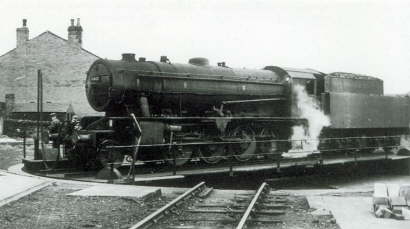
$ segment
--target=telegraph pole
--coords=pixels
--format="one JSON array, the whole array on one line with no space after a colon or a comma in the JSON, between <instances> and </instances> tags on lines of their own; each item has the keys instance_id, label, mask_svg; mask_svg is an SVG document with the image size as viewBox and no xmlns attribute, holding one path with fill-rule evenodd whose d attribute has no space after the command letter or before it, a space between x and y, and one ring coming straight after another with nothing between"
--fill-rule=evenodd
<instances>
[{"instance_id":1,"label":"telegraph pole","mask_svg":"<svg viewBox=\"0 0 410 229\"><path fill-rule=\"evenodd\" d=\"M34 160L38 160L42 159L42 154L41 154L39 149L40 141L42 137L42 134L43 128L41 124L42 119L43 105L43 95L42 74L41 70L38 70L37 73L37 129L36 134L35 151Z\"/></svg>"}]
</instances>

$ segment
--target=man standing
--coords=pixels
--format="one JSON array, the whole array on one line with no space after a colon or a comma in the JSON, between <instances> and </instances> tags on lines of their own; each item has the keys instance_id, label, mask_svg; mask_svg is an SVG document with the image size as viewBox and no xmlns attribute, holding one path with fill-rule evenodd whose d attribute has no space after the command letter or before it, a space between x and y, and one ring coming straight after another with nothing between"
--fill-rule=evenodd
<instances>
[{"instance_id":1,"label":"man standing","mask_svg":"<svg viewBox=\"0 0 410 229\"><path fill-rule=\"evenodd\" d=\"M73 148L75 143L78 138L78 133L77 133L81 128L79 119L77 115L73 115L71 121L66 123L66 125L64 129L64 135L63 140L66 150L67 151Z\"/></svg>"},{"instance_id":2,"label":"man standing","mask_svg":"<svg viewBox=\"0 0 410 229\"><path fill-rule=\"evenodd\" d=\"M71 124L73 131L77 131L81 129L80 123L79 119L77 115L73 115L72 117Z\"/></svg>"},{"instance_id":3,"label":"man standing","mask_svg":"<svg viewBox=\"0 0 410 229\"><path fill-rule=\"evenodd\" d=\"M62 123L57 117L56 113L52 113L50 114L51 118L51 123L48 129L49 129L49 132L50 140L52 140L52 144L53 148L59 148L60 143L61 145L60 136L62 127Z\"/></svg>"}]
</instances>

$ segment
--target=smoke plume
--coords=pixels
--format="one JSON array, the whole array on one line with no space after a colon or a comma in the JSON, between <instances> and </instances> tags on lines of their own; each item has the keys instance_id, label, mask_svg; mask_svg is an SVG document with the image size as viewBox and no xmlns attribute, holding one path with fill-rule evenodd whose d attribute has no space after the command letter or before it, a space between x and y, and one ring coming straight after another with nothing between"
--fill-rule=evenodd
<instances>
[{"instance_id":1,"label":"smoke plume","mask_svg":"<svg viewBox=\"0 0 410 229\"><path fill-rule=\"evenodd\" d=\"M299 85L295 85L293 88L293 94L295 98L296 105L299 111L300 118L305 118L308 122L307 128L301 125L292 127L292 134L291 138L292 142L292 149L287 153L282 156L295 157L303 157L313 153L317 153L319 144L319 137L321 132L323 128L330 125L330 119L324 114L315 98L309 96L306 91L304 86Z\"/></svg>"}]
</instances>

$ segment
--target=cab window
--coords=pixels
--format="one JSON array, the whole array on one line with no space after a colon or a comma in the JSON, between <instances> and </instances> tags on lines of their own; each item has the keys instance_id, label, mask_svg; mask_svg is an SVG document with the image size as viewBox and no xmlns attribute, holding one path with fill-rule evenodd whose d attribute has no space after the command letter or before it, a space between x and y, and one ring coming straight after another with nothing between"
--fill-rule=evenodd
<instances>
[{"instance_id":1,"label":"cab window","mask_svg":"<svg viewBox=\"0 0 410 229\"><path fill-rule=\"evenodd\" d=\"M293 78L293 84L297 85L296 84L304 86L306 91L309 95L314 95L316 91L316 80L312 79L307 79Z\"/></svg>"}]
</instances>

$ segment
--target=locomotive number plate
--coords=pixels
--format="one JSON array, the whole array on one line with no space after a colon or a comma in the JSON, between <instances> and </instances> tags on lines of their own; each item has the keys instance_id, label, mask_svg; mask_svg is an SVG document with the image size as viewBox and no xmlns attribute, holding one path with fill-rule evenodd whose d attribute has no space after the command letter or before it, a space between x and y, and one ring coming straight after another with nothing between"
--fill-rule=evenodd
<instances>
[{"instance_id":1,"label":"locomotive number plate","mask_svg":"<svg viewBox=\"0 0 410 229\"><path fill-rule=\"evenodd\" d=\"M101 76L92 76L90 80L92 82L101 82Z\"/></svg>"}]
</instances>

